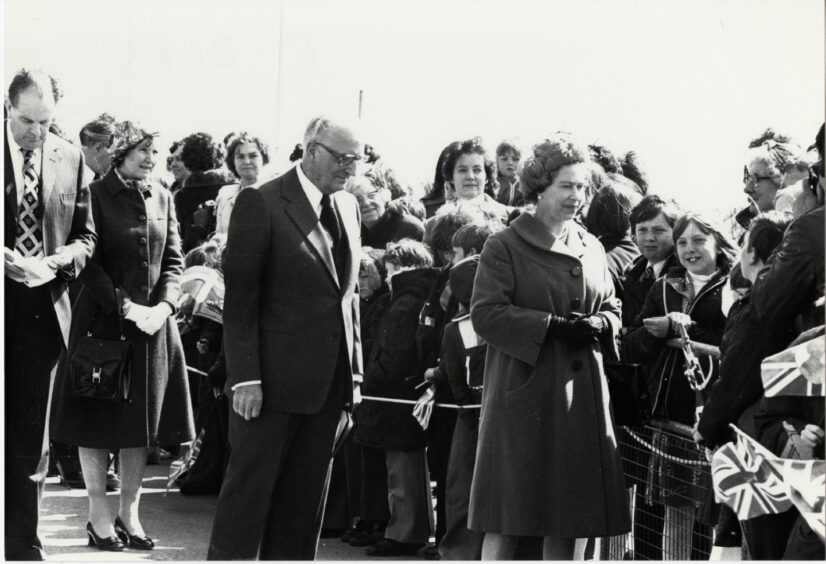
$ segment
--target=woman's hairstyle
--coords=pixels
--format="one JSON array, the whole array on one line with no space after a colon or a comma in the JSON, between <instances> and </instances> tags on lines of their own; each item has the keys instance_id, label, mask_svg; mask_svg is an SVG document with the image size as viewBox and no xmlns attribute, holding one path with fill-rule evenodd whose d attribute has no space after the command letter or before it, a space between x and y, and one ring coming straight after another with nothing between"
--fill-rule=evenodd
<instances>
[{"instance_id":1,"label":"woman's hairstyle","mask_svg":"<svg viewBox=\"0 0 826 564\"><path fill-rule=\"evenodd\" d=\"M418 219L423 222L426 220L426 211L423 204L418 200L411 196L403 196L403 197L391 200L388 204L388 209L393 209L405 214L408 214Z\"/></svg>"},{"instance_id":2,"label":"woman's hairstyle","mask_svg":"<svg viewBox=\"0 0 826 564\"><path fill-rule=\"evenodd\" d=\"M767 141L774 141L778 143L787 143L791 141L791 137L777 132L772 127L767 127L761 134L749 142L749 148L755 148L761 146Z\"/></svg>"},{"instance_id":3,"label":"woman's hairstyle","mask_svg":"<svg viewBox=\"0 0 826 564\"><path fill-rule=\"evenodd\" d=\"M212 136L204 132L198 132L185 137L182 141L183 147L181 153L181 159L185 167L192 172L202 172L212 170L220 167L223 159L224 153L223 145L214 141Z\"/></svg>"},{"instance_id":4,"label":"woman's hairstyle","mask_svg":"<svg viewBox=\"0 0 826 564\"><path fill-rule=\"evenodd\" d=\"M227 153L225 159L226 167L235 177L240 178L236 168L234 160L236 151L242 144L253 143L257 146L258 150L262 157L262 161L264 165L269 164L269 146L259 138L251 135L246 132L241 132L229 140L227 146Z\"/></svg>"},{"instance_id":5,"label":"woman's hairstyle","mask_svg":"<svg viewBox=\"0 0 826 564\"><path fill-rule=\"evenodd\" d=\"M377 153L372 145L365 144L363 150L365 157L365 162L368 164L373 164L381 159L381 155Z\"/></svg>"},{"instance_id":6,"label":"woman's hairstyle","mask_svg":"<svg viewBox=\"0 0 826 564\"><path fill-rule=\"evenodd\" d=\"M370 289L374 292L380 288L383 282L384 277L379 271L375 260L363 252L360 261L359 273L365 275L369 283Z\"/></svg>"},{"instance_id":7,"label":"woman's hairstyle","mask_svg":"<svg viewBox=\"0 0 826 564\"><path fill-rule=\"evenodd\" d=\"M702 233L713 236L716 242L717 250L717 259L716 263L718 268L725 273L729 272L737 257L738 250L734 243L728 238L720 228L700 214L695 212L687 212L679 217L674 225L673 232L673 240L676 246L677 239L685 232L689 225L694 224Z\"/></svg>"},{"instance_id":8,"label":"woman's hairstyle","mask_svg":"<svg viewBox=\"0 0 826 564\"><path fill-rule=\"evenodd\" d=\"M620 161L616 157L607 147L595 144L593 145L588 145L589 153L592 161L600 165L605 172L606 173L617 173L622 174L622 169Z\"/></svg>"},{"instance_id":9,"label":"woman's hairstyle","mask_svg":"<svg viewBox=\"0 0 826 564\"><path fill-rule=\"evenodd\" d=\"M560 169L564 166L581 163L591 163L588 147L574 140L569 134L560 132L551 135L533 146L531 153L527 158L521 170L521 186L526 199L530 203L536 203L538 195L551 185Z\"/></svg>"},{"instance_id":10,"label":"woman's hairstyle","mask_svg":"<svg viewBox=\"0 0 826 564\"><path fill-rule=\"evenodd\" d=\"M412 239L406 238L394 243L389 243L384 254L383 261L401 268L425 268L433 265L433 257L430 251L426 245Z\"/></svg>"},{"instance_id":11,"label":"woman's hairstyle","mask_svg":"<svg viewBox=\"0 0 826 564\"><path fill-rule=\"evenodd\" d=\"M620 239L629 233L631 228L630 215L632 210L641 200L640 195L634 190L618 182L611 180L608 185L602 187L596 194L590 204L584 222L586 229L599 239Z\"/></svg>"},{"instance_id":12,"label":"woman's hairstyle","mask_svg":"<svg viewBox=\"0 0 826 564\"><path fill-rule=\"evenodd\" d=\"M753 249L758 258L765 262L780 243L787 228L791 221L791 217L785 213L777 211L770 211L761 213L752 219L749 225L748 236L748 247Z\"/></svg>"},{"instance_id":13,"label":"woman's hairstyle","mask_svg":"<svg viewBox=\"0 0 826 564\"><path fill-rule=\"evenodd\" d=\"M409 194L409 190L406 190L398 180L395 173L392 168L387 167L381 164L385 161L380 162L382 163L377 163L376 167L383 176L385 181L385 183L390 191L392 199L403 197Z\"/></svg>"},{"instance_id":14,"label":"woman's hairstyle","mask_svg":"<svg viewBox=\"0 0 826 564\"><path fill-rule=\"evenodd\" d=\"M506 139L499 143L496 149L496 156L497 158L502 156L509 152L516 154L517 159L521 159L521 151L518 147L515 141L510 139Z\"/></svg>"},{"instance_id":15,"label":"woman's hairstyle","mask_svg":"<svg viewBox=\"0 0 826 564\"><path fill-rule=\"evenodd\" d=\"M779 143L769 139L761 145L748 150L746 158L746 173L758 173L763 176L769 176L776 184L780 185L783 174L794 168L804 168L809 165L805 154L800 147L793 143Z\"/></svg>"},{"instance_id":16,"label":"woman's hairstyle","mask_svg":"<svg viewBox=\"0 0 826 564\"><path fill-rule=\"evenodd\" d=\"M498 190L499 186L496 164L487 154L480 138L477 137L459 142L457 146L452 146L452 148L445 158L442 171L445 182L452 182L452 178L457 161L462 155L469 154L478 154L483 156L484 170L486 175L485 188L485 192L492 196Z\"/></svg>"},{"instance_id":17,"label":"woman's hairstyle","mask_svg":"<svg viewBox=\"0 0 826 564\"><path fill-rule=\"evenodd\" d=\"M643 196L647 195L649 187L647 175L640 166L639 159L634 151L628 151L620 161L623 176L634 182L639 188L640 194Z\"/></svg>"},{"instance_id":18,"label":"woman's hairstyle","mask_svg":"<svg viewBox=\"0 0 826 564\"><path fill-rule=\"evenodd\" d=\"M436 199L444 196L445 192L444 186L445 178L443 171L443 165L448 155L460 144L458 141L454 141L446 146L441 152L437 161L436 166L433 183L429 192L423 199L427 200Z\"/></svg>"},{"instance_id":19,"label":"woman's hairstyle","mask_svg":"<svg viewBox=\"0 0 826 564\"><path fill-rule=\"evenodd\" d=\"M111 157L111 168L118 168L124 161L129 152L136 148L147 139L152 140L157 136L157 133L151 133L142 128L136 123L129 121L125 121L117 124L109 150Z\"/></svg>"},{"instance_id":20,"label":"woman's hairstyle","mask_svg":"<svg viewBox=\"0 0 826 564\"><path fill-rule=\"evenodd\" d=\"M291 163L296 161L302 159L304 151L302 143L297 143L294 148L292 152L289 156L289 160Z\"/></svg>"},{"instance_id":21,"label":"woman's hairstyle","mask_svg":"<svg viewBox=\"0 0 826 564\"><path fill-rule=\"evenodd\" d=\"M650 221L662 213L669 226L673 228L677 219L680 215L680 211L675 202L671 200L666 200L655 194L651 194L642 198L638 204L632 209L629 219L632 231L635 231L636 225L643 222Z\"/></svg>"},{"instance_id":22,"label":"woman's hairstyle","mask_svg":"<svg viewBox=\"0 0 826 564\"><path fill-rule=\"evenodd\" d=\"M454 247L462 248L466 256L481 253L487 239L494 233L496 224L490 223L480 224L472 223L463 226L454 234L451 240L451 246Z\"/></svg>"}]
</instances>

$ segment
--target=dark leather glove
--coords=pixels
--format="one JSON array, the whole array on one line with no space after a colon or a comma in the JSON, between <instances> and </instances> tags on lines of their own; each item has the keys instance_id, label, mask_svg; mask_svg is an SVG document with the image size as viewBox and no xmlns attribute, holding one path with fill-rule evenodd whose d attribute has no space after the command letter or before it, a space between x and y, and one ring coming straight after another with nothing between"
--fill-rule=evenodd
<instances>
[{"instance_id":1,"label":"dark leather glove","mask_svg":"<svg viewBox=\"0 0 826 564\"><path fill-rule=\"evenodd\" d=\"M583 346L591 343L597 340L603 333L607 327L605 320L599 315L592 315L565 319L559 316L554 315L550 319L546 335L546 339L554 337L565 340L575 346Z\"/></svg>"}]
</instances>

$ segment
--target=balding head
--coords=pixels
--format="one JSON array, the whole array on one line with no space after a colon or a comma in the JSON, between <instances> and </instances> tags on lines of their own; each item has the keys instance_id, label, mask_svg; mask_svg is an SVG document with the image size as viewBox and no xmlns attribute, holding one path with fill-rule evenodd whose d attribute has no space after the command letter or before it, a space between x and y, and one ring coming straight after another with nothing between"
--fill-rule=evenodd
<instances>
[{"instance_id":1,"label":"balding head","mask_svg":"<svg viewBox=\"0 0 826 564\"><path fill-rule=\"evenodd\" d=\"M305 131L304 140L305 149L301 167L308 178L323 194L329 194L343 189L348 179L355 174L358 161L363 159L362 145L352 127L322 116L312 119Z\"/></svg>"},{"instance_id":2,"label":"balding head","mask_svg":"<svg viewBox=\"0 0 826 564\"><path fill-rule=\"evenodd\" d=\"M47 136L53 117L55 105L62 95L58 82L51 76L41 71L30 71L23 69L15 75L10 85L5 104L9 117L10 128L15 141L22 149L33 150L42 146Z\"/></svg>"}]
</instances>

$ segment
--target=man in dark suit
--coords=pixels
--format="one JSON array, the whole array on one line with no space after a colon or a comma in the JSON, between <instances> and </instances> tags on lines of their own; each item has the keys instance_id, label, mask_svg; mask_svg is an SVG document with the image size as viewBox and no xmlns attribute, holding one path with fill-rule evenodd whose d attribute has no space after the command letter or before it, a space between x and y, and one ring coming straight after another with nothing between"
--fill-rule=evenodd
<instances>
[{"instance_id":1,"label":"man in dark suit","mask_svg":"<svg viewBox=\"0 0 826 564\"><path fill-rule=\"evenodd\" d=\"M84 164L81 151L48 131L60 93L56 80L42 72L22 70L13 77L5 104L8 115L4 147L5 193L4 205L5 315L5 449L5 555L8 560L43 560L42 545L37 535L38 508L48 449L47 404L58 358L67 345L71 313L67 282L75 278L93 252L96 239L91 213L89 192L84 180Z\"/></svg>"},{"instance_id":2,"label":"man in dark suit","mask_svg":"<svg viewBox=\"0 0 826 564\"><path fill-rule=\"evenodd\" d=\"M349 129L324 117L312 120L304 136L305 156L296 168L256 189L244 189L238 196L231 216L224 267L225 276L224 343L228 369L227 386L233 390L229 430L232 452L217 508L207 559L314 559L320 531L335 438L342 420L358 401L362 370L359 322L359 295L356 289L360 252L360 217L356 198L342 190L362 156L362 145Z\"/></svg>"}]
</instances>

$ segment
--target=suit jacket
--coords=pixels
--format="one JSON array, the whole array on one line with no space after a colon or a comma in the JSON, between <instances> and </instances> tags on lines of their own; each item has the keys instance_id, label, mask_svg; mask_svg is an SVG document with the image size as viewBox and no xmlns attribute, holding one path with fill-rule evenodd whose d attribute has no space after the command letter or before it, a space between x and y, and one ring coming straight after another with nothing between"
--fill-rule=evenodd
<instances>
[{"instance_id":1,"label":"suit jacket","mask_svg":"<svg viewBox=\"0 0 826 564\"><path fill-rule=\"evenodd\" d=\"M324 404L337 369L345 369L349 378L363 374L359 318L359 295L356 289L360 252L360 217L357 202L349 193L340 191L330 196L346 235L348 252L343 280L338 280L331 249L325 237L319 219L303 191L297 172L293 169L255 189L245 189L238 196L231 215L224 266L225 277L224 340L229 386L245 381L261 380L264 396L262 409L305 414L318 412ZM338 367L343 341L349 366Z\"/></svg>"},{"instance_id":2,"label":"suit jacket","mask_svg":"<svg viewBox=\"0 0 826 564\"><path fill-rule=\"evenodd\" d=\"M49 132L42 148L41 199L45 206L42 223L44 252L46 256L54 254L56 247L66 246L73 257L73 264L60 272L58 277L48 284L64 342L68 346L71 315L71 307L67 284L79 274L94 251L96 239L90 204L90 195L84 174L84 162L81 150ZM18 216L17 191L24 188L16 186L8 141L4 137L5 203L4 245L11 250L15 245L15 234Z\"/></svg>"}]
</instances>

